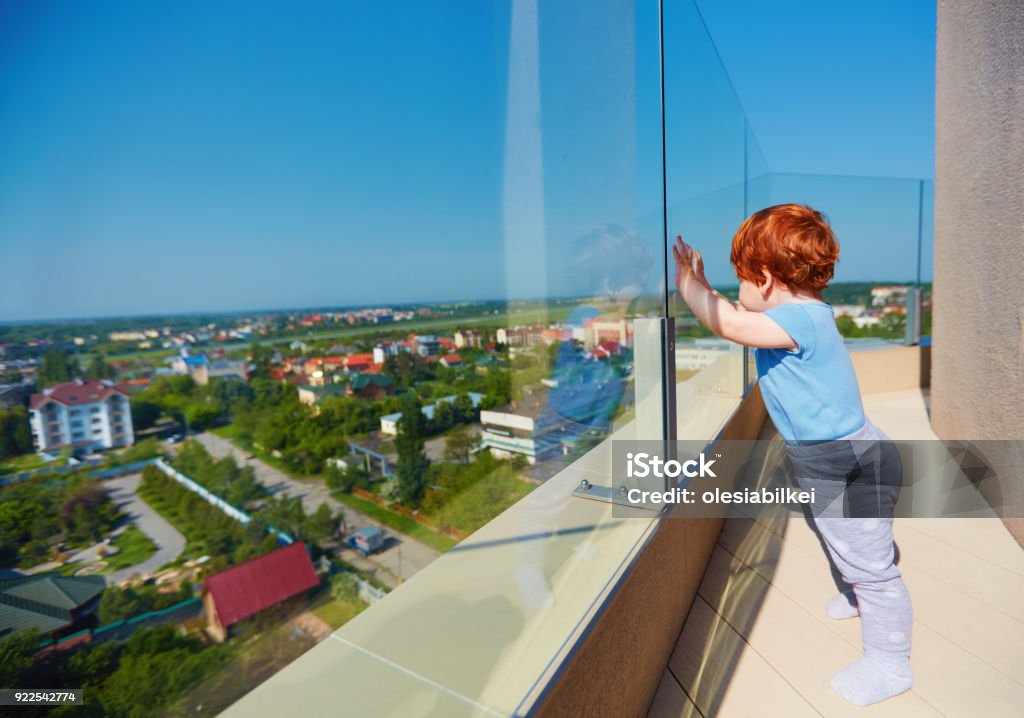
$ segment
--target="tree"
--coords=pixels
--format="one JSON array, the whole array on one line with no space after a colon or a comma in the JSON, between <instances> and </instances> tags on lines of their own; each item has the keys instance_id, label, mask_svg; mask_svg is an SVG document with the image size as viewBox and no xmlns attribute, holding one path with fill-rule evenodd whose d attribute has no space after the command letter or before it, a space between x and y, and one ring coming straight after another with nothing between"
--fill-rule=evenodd
<instances>
[{"instance_id":1,"label":"tree","mask_svg":"<svg viewBox=\"0 0 1024 718\"><path fill-rule=\"evenodd\" d=\"M857 326L853 318L843 315L836 318L836 324L840 334L844 337L857 337L862 336L862 332Z\"/></svg>"},{"instance_id":2,"label":"tree","mask_svg":"<svg viewBox=\"0 0 1024 718\"><path fill-rule=\"evenodd\" d=\"M158 403L143 395L135 395L130 398L131 413L133 426L136 432L153 427L163 412L162 406Z\"/></svg>"},{"instance_id":3,"label":"tree","mask_svg":"<svg viewBox=\"0 0 1024 718\"><path fill-rule=\"evenodd\" d=\"M0 641L0 686L13 686L24 685L22 678L32 668L35 658L36 646L43 638L35 628L28 628L19 630Z\"/></svg>"},{"instance_id":4,"label":"tree","mask_svg":"<svg viewBox=\"0 0 1024 718\"><path fill-rule=\"evenodd\" d=\"M57 348L51 348L44 354L43 359L36 376L36 383L42 387L69 381L79 374L77 362L65 351Z\"/></svg>"},{"instance_id":5,"label":"tree","mask_svg":"<svg viewBox=\"0 0 1024 718\"><path fill-rule=\"evenodd\" d=\"M211 403L205 403L201 401L192 401L185 407L184 414L187 419L189 427L195 431L201 431L209 427L219 416L220 412L217 406Z\"/></svg>"},{"instance_id":6,"label":"tree","mask_svg":"<svg viewBox=\"0 0 1024 718\"><path fill-rule=\"evenodd\" d=\"M359 595L358 584L354 576L347 571L338 573L331 577L330 582L330 593L335 599L348 602L354 602L358 600Z\"/></svg>"},{"instance_id":7,"label":"tree","mask_svg":"<svg viewBox=\"0 0 1024 718\"><path fill-rule=\"evenodd\" d=\"M249 375L251 379L269 380L271 377L271 367L274 353L271 347L254 343L251 347L251 362L253 367Z\"/></svg>"},{"instance_id":8,"label":"tree","mask_svg":"<svg viewBox=\"0 0 1024 718\"><path fill-rule=\"evenodd\" d=\"M508 369L493 367L489 367L486 377L486 387L485 402L488 407L497 407L507 405L511 400L512 394L511 375Z\"/></svg>"},{"instance_id":9,"label":"tree","mask_svg":"<svg viewBox=\"0 0 1024 718\"><path fill-rule=\"evenodd\" d=\"M473 448L476 442L463 425L455 429L447 436L445 445L444 458L449 461L456 461L462 463L468 463Z\"/></svg>"},{"instance_id":10,"label":"tree","mask_svg":"<svg viewBox=\"0 0 1024 718\"><path fill-rule=\"evenodd\" d=\"M335 523L332 513L326 502L322 502L314 513L307 521L307 528L308 538L315 542L320 542L328 538L333 534Z\"/></svg>"},{"instance_id":11,"label":"tree","mask_svg":"<svg viewBox=\"0 0 1024 718\"><path fill-rule=\"evenodd\" d=\"M29 422L24 408L20 406L15 406L6 411L0 410L0 461L22 454L31 452L33 446Z\"/></svg>"},{"instance_id":12,"label":"tree","mask_svg":"<svg viewBox=\"0 0 1024 718\"><path fill-rule=\"evenodd\" d=\"M476 410L473 404L472 398L466 393L460 393L453 402L455 410L457 423L469 423L475 420L476 416Z\"/></svg>"},{"instance_id":13,"label":"tree","mask_svg":"<svg viewBox=\"0 0 1024 718\"><path fill-rule=\"evenodd\" d=\"M365 489L369 487L369 474L360 461L350 460L346 468L342 469L334 464L330 465L325 473L325 484L332 490L350 493L356 487Z\"/></svg>"},{"instance_id":14,"label":"tree","mask_svg":"<svg viewBox=\"0 0 1024 718\"><path fill-rule=\"evenodd\" d=\"M434 404L433 421L433 425L434 433L442 433L454 426L457 422L456 414L456 410L451 401L439 401Z\"/></svg>"},{"instance_id":15,"label":"tree","mask_svg":"<svg viewBox=\"0 0 1024 718\"><path fill-rule=\"evenodd\" d=\"M89 363L85 373L86 376L91 379L113 379L116 375L116 370L109 364L105 361L102 355L95 354Z\"/></svg>"},{"instance_id":16,"label":"tree","mask_svg":"<svg viewBox=\"0 0 1024 718\"><path fill-rule=\"evenodd\" d=\"M424 451L424 438L427 433L426 419L422 412L422 405L415 392L409 392L404 399L402 413L397 423L397 435L395 441L395 447L398 456L396 470L398 481L398 498L403 504L415 506L422 496L429 462Z\"/></svg>"}]
</instances>

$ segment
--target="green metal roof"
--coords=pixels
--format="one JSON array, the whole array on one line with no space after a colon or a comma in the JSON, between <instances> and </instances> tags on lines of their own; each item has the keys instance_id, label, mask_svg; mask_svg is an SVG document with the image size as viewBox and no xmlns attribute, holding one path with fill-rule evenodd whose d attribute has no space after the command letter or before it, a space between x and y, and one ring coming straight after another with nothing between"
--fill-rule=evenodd
<instances>
[{"instance_id":1,"label":"green metal roof","mask_svg":"<svg viewBox=\"0 0 1024 718\"><path fill-rule=\"evenodd\" d=\"M16 607L0 604L0 638L12 632L33 627L45 634L67 627L71 623L68 619L55 617Z\"/></svg>"},{"instance_id":2,"label":"green metal roof","mask_svg":"<svg viewBox=\"0 0 1024 718\"><path fill-rule=\"evenodd\" d=\"M372 384L382 387L386 387L391 386L394 382L393 378L387 375L373 374L357 374L350 379L349 383L353 390L357 390L362 389Z\"/></svg>"},{"instance_id":3,"label":"green metal roof","mask_svg":"<svg viewBox=\"0 0 1024 718\"><path fill-rule=\"evenodd\" d=\"M0 602L6 603L5 596L14 596L62 609L71 610L87 602L103 591L105 587L105 579L101 576L66 577L48 574L32 576L0 582Z\"/></svg>"},{"instance_id":4,"label":"green metal roof","mask_svg":"<svg viewBox=\"0 0 1024 718\"><path fill-rule=\"evenodd\" d=\"M34 626L45 633L70 625L72 611L92 600L102 593L106 585L103 576L65 577L53 574L26 576L0 581L0 637L13 630Z\"/></svg>"}]
</instances>

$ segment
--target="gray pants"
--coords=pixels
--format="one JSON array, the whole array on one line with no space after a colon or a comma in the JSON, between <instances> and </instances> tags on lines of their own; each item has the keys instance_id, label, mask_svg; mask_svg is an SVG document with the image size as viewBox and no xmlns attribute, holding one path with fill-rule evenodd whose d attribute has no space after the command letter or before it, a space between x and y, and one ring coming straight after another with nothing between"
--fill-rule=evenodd
<instances>
[{"instance_id":1,"label":"gray pants","mask_svg":"<svg viewBox=\"0 0 1024 718\"><path fill-rule=\"evenodd\" d=\"M912 609L909 593L894 562L893 511L902 481L902 466L899 455L889 438L869 420L860 430L836 440L808 445L787 447L797 482L804 491L814 488L817 496L812 513L814 522L826 545L829 555L845 581L853 587L861 617L863 649L866 654L882 659L902 661L909 657L911 648Z\"/></svg>"}]
</instances>

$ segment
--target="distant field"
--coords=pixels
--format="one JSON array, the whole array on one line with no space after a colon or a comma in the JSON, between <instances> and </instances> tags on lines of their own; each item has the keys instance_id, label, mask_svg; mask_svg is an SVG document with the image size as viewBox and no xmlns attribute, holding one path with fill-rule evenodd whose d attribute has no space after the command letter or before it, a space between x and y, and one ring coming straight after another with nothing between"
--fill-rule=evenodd
<instances>
[{"instance_id":1,"label":"distant field","mask_svg":"<svg viewBox=\"0 0 1024 718\"><path fill-rule=\"evenodd\" d=\"M379 334L389 332L418 332L424 329L436 330L446 328L456 328L472 325L494 328L508 326L510 318L517 324L529 324L544 321L557 321L565 319L575 307L570 305L553 307L549 309L538 309L485 316L414 320L374 326L362 326L308 333L300 332L276 337L254 339L254 343L265 344L287 343L297 340L305 341Z\"/></svg>"}]
</instances>

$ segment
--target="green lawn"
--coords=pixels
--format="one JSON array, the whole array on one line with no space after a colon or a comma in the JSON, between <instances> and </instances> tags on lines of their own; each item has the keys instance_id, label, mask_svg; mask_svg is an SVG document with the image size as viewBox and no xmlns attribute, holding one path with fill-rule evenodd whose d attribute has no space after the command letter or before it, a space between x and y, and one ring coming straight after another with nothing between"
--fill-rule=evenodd
<instances>
[{"instance_id":1,"label":"green lawn","mask_svg":"<svg viewBox=\"0 0 1024 718\"><path fill-rule=\"evenodd\" d=\"M318 617L333 628L336 629L343 625L368 607L360 601L355 603L334 599L328 595L327 599L312 609L312 613Z\"/></svg>"},{"instance_id":2,"label":"green lawn","mask_svg":"<svg viewBox=\"0 0 1024 718\"><path fill-rule=\"evenodd\" d=\"M458 541L446 535L433 530L409 518L391 511L372 502L353 495L342 492L335 492L331 494L340 501L389 527L424 543L442 552L446 552L458 544Z\"/></svg>"},{"instance_id":3,"label":"green lawn","mask_svg":"<svg viewBox=\"0 0 1024 718\"><path fill-rule=\"evenodd\" d=\"M134 524L129 524L127 528L112 541L113 545L120 549L119 553L108 558L108 565L103 573L107 573L131 566L146 560L156 552L157 546L149 537Z\"/></svg>"}]
</instances>

